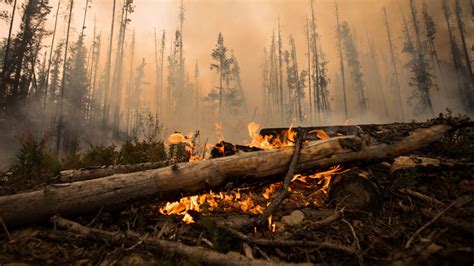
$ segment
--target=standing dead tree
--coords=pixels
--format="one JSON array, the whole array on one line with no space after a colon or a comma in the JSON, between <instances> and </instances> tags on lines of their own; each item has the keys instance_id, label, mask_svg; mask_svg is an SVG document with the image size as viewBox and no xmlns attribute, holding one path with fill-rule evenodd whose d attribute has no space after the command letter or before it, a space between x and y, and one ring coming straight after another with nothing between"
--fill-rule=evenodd
<instances>
[{"instance_id":1,"label":"standing dead tree","mask_svg":"<svg viewBox=\"0 0 474 266\"><path fill-rule=\"evenodd\" d=\"M343 93L343 99L344 109L345 119L349 119L348 113L346 88L345 73L343 56L342 37L341 26L339 18L339 12L337 2L337 0L335 0L335 10L336 14L337 30L338 43L340 71L342 83Z\"/></svg>"},{"instance_id":2,"label":"standing dead tree","mask_svg":"<svg viewBox=\"0 0 474 266\"><path fill-rule=\"evenodd\" d=\"M387 33L387 39L389 44L390 54L390 59L391 61L393 78L395 82L396 95L399 112L399 117L401 121L404 121L405 119L401 97L401 91L399 79L399 74L396 60L395 55L392 39L390 28L389 21L386 9L384 6L383 11L385 20L385 24Z\"/></svg>"}]
</instances>

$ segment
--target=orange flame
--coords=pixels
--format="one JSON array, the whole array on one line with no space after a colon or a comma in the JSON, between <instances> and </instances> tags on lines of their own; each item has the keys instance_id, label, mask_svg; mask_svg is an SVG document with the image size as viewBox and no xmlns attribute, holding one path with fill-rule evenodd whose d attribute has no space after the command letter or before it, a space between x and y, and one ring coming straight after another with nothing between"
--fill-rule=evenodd
<instances>
[{"instance_id":1,"label":"orange flame","mask_svg":"<svg viewBox=\"0 0 474 266\"><path fill-rule=\"evenodd\" d=\"M269 206L274 193L278 193L282 186L281 182L266 186L261 195L254 195L250 193L246 193L242 194L240 190L228 192L213 193L212 191L206 194L184 197L175 202L169 202L159 208L159 212L165 215L179 215L183 216L182 221L187 224L194 223L194 218L187 212L191 211L200 212L204 210L211 212L222 211L226 212L231 211L236 211L255 215L262 214L265 209L263 206ZM331 180L333 176L344 172L340 166L335 166L324 172L318 172L311 175L294 175L289 191L296 198L300 200L302 205L305 206L311 205L318 206L322 205L328 193ZM247 127L249 136L251 139L249 146L256 147L267 150L279 148L287 146L293 146L297 133L291 128L282 134L283 140L279 137L275 138L272 136L262 136L258 133L260 126L252 121ZM186 149L191 155L189 162L198 161L204 159L197 155L193 155L194 147L193 141L191 141L193 134L184 135L180 133L175 133L168 136L168 142L172 144L182 143L186 143ZM330 138L323 130L314 130L308 133L316 133L316 136L322 140ZM268 219L268 229L274 233L276 230L276 226L271 215ZM324 198L318 201L308 199L315 193ZM222 130L222 126L219 122L214 124L217 131ZM217 132L219 140L223 142L223 137ZM224 146L217 146L224 154Z\"/></svg>"}]
</instances>

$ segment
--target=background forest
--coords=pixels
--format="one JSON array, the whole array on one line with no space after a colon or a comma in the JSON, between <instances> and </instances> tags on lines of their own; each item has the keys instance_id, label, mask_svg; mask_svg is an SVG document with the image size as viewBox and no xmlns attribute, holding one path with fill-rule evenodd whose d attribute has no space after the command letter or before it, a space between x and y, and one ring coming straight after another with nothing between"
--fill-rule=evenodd
<instances>
[{"instance_id":1,"label":"background forest","mask_svg":"<svg viewBox=\"0 0 474 266\"><path fill-rule=\"evenodd\" d=\"M0 166L6 166L15 155L16 166L29 165L28 176L34 170L31 161L49 161L47 168L42 163L36 171L40 179L45 171L55 171L61 168L163 160L178 155L177 147L165 147L164 137L176 131L185 133L200 130L201 139L214 142L215 132L237 142L243 142L247 133L247 123L254 121L266 127L355 123L381 123L422 120L449 109L458 112L472 114L474 103L471 44L472 36L467 33L472 30L471 5L469 0L337 1L304 0L292 1L172 1L108 0L104 1L78 0L1 0L1 33L3 37L0 47Z\"/></svg>"}]
</instances>

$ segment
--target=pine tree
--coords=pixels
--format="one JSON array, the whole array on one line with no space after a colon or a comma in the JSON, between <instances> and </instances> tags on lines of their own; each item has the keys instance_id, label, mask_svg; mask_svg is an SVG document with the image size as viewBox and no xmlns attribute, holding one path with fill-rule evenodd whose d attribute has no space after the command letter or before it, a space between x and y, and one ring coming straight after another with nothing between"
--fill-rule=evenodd
<instances>
[{"instance_id":1,"label":"pine tree","mask_svg":"<svg viewBox=\"0 0 474 266\"><path fill-rule=\"evenodd\" d=\"M302 123L303 117L302 106L302 102L304 98L304 79L306 75L306 71L302 72L302 80L298 71L298 67L296 51L295 43L293 38L290 34L289 40L290 48L290 52L286 51L284 56L287 67L287 80L289 92L288 103L288 120L295 120Z\"/></svg>"},{"instance_id":2,"label":"pine tree","mask_svg":"<svg viewBox=\"0 0 474 266\"><path fill-rule=\"evenodd\" d=\"M46 98L48 98L50 103L56 104L58 101L58 97L60 93L60 85L61 79L60 81L61 73L61 66L63 62L62 58L63 42L60 42L56 47L54 51L54 54L52 58L52 64L51 79L49 88L48 92L50 96Z\"/></svg>"},{"instance_id":3,"label":"pine tree","mask_svg":"<svg viewBox=\"0 0 474 266\"><path fill-rule=\"evenodd\" d=\"M358 101L358 105L360 109L360 114L365 115L367 111L367 100L365 94L365 85L362 72L358 54L351 31L347 22L342 22L341 27L341 36L344 47L346 57L348 65L351 70L351 74L353 85L357 95Z\"/></svg>"},{"instance_id":4,"label":"pine tree","mask_svg":"<svg viewBox=\"0 0 474 266\"><path fill-rule=\"evenodd\" d=\"M471 81L472 83L473 81L474 76L473 78L472 64L470 59L465 37L466 31L465 26L463 20L463 12L461 7L460 0L455 0L455 11L456 21L458 26L458 30L461 38L461 42L462 44L465 62L468 72L469 77L470 75Z\"/></svg>"},{"instance_id":5,"label":"pine tree","mask_svg":"<svg viewBox=\"0 0 474 266\"><path fill-rule=\"evenodd\" d=\"M78 130L85 125L88 103L89 79L86 65L87 51L84 43L84 39L81 34L78 40L73 45L70 52L72 56L68 59L66 73L66 83L65 100L64 117L66 118L63 124L65 129L64 134L64 146L66 151L73 151L77 150L79 142L79 134Z\"/></svg>"},{"instance_id":6,"label":"pine tree","mask_svg":"<svg viewBox=\"0 0 474 266\"><path fill-rule=\"evenodd\" d=\"M211 57L217 62L210 65L211 70L215 69L219 75L219 80L218 95L218 110L219 118L222 118L222 113L224 102L224 86L223 84L230 72L231 68L233 62L231 58L228 58L227 54L228 50L224 43L224 39L221 33L219 33L216 45L212 52Z\"/></svg>"},{"instance_id":7,"label":"pine tree","mask_svg":"<svg viewBox=\"0 0 474 266\"><path fill-rule=\"evenodd\" d=\"M404 30L406 37L406 39L403 51L410 56L410 60L407 65L412 75L409 82L410 86L415 88L414 99L418 99L418 103L414 106L416 107L416 112L422 112L428 110L433 115L433 110L430 93L434 86L432 79L433 76L430 71L430 66L426 58L424 46L421 40L416 9L412 0L410 2L410 7L413 25L415 29L415 42L414 44L405 18L403 15L404 26Z\"/></svg>"},{"instance_id":8,"label":"pine tree","mask_svg":"<svg viewBox=\"0 0 474 266\"><path fill-rule=\"evenodd\" d=\"M231 59L233 67L231 73L231 80L233 80L235 84L235 89L239 100L239 104L242 108L243 109L243 113L241 114L247 114L248 112L248 108L247 103L244 92L240 75L240 66L238 61L235 55L232 53Z\"/></svg>"},{"instance_id":9,"label":"pine tree","mask_svg":"<svg viewBox=\"0 0 474 266\"><path fill-rule=\"evenodd\" d=\"M6 51L3 73L3 79L1 91L3 91L6 102L6 110L7 114L15 115L20 118L19 105L27 100L29 90L32 83L32 74L36 71L35 67L37 56L41 47L41 41L44 36L48 34L44 27L46 18L50 11L50 7L45 2L38 0L29 0L22 5L23 13L22 21L20 25L20 29L11 42L11 47L7 44L8 53Z\"/></svg>"},{"instance_id":10,"label":"pine tree","mask_svg":"<svg viewBox=\"0 0 474 266\"><path fill-rule=\"evenodd\" d=\"M441 67L440 62L434 41L436 39L437 27L432 16L428 13L428 6L424 0L423 2L423 10L422 8L423 19L425 26L425 37L427 42L428 42L432 60L433 69L437 66L438 72L436 76L437 80L440 76L443 86L445 96L446 94L446 81L443 73L444 73Z\"/></svg>"}]
</instances>

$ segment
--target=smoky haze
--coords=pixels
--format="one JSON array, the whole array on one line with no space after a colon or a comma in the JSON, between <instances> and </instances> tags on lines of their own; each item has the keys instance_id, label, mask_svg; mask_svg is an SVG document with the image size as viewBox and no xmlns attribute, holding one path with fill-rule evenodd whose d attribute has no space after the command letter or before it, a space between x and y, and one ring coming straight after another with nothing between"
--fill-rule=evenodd
<instances>
[{"instance_id":1,"label":"smoky haze","mask_svg":"<svg viewBox=\"0 0 474 266\"><path fill-rule=\"evenodd\" d=\"M226 116L223 122L223 137L236 142L243 142L247 133L245 124L254 120L264 126L289 126L293 122L265 123L264 97L262 72L264 61L264 48L269 49L273 32L277 32L280 23L283 49L289 50L289 35L294 37L300 72L308 67L306 18L311 16L310 0L184 0L183 46L186 76L193 81L195 64L199 66L199 78L200 98L204 98L211 90L219 85L219 73L210 69L212 49L216 46L218 33L222 33L227 48L232 51L239 63L243 90L248 106L247 111L239 117ZM357 116L354 95L348 95L348 117L344 117L336 25L335 2L331 0L314 0L314 9L321 50L326 54L329 82L328 87L330 111L326 119L319 123L330 124L341 124L350 119L352 123L375 123L401 121L397 114L398 104L395 99L394 90L388 83L392 69L382 8L387 9L394 47L398 65L403 109L406 114L405 120L425 119L433 115L429 113L414 112L409 101L414 89L408 85L410 75L405 65L408 59L401 51L404 42L402 13L410 19L410 0L338 0L340 20L348 22L358 52L365 84L368 109L367 116L361 117ZM134 61L135 69L144 58L146 62L142 97L143 103L152 112L157 111L155 68L155 46L154 33L156 29L159 44L162 31L166 33L164 72L164 91L167 87L168 63L167 58L176 31L179 27L180 0L133 0L134 12L129 15L130 22L125 33L125 54L123 76L126 84L129 78L130 52L133 30L136 37ZM456 86L456 77L452 68L449 36L440 1L425 0L428 10L433 17L437 27L435 43L446 79L446 94L439 94L435 89L432 93L434 115L449 108L457 112L467 112L460 102ZM198 129L213 142L215 135L216 110L202 110L201 118L197 120L191 115L180 116L175 112L191 112L189 108L183 107L175 110L165 109L160 118L168 135L174 131L189 132ZM88 52L93 39L94 24L96 24L96 32L101 34L101 54L98 72L103 73L105 67L113 0L93 0L87 13L85 35ZM76 40L81 30L86 0L74 1L72 33L71 39ZM67 1L62 0L57 40L64 39L66 29ZM464 22L467 33L472 33L471 5L469 0L461 0L464 13ZM113 46L116 47L122 1L117 1L117 8ZM49 4L53 7L47 23L47 28L52 29L57 1L50 0ZM384 90L388 111L388 117L382 113L380 89ZM421 15L423 1L415 0L421 29L425 30ZM308 91L305 87L304 113L308 112ZM1 33L6 37L8 29L7 23L2 22ZM124 89L122 89L122 112L127 104ZM306 120L293 123L304 125L316 124ZM469 48L473 40L472 34L467 34ZM451 26L457 33L454 19ZM50 40L44 40L46 50ZM348 68L345 79L350 79ZM15 23L14 32L18 29L18 23ZM370 61L371 56L375 56L375 61ZM11 7L2 6L6 11Z\"/></svg>"}]
</instances>

